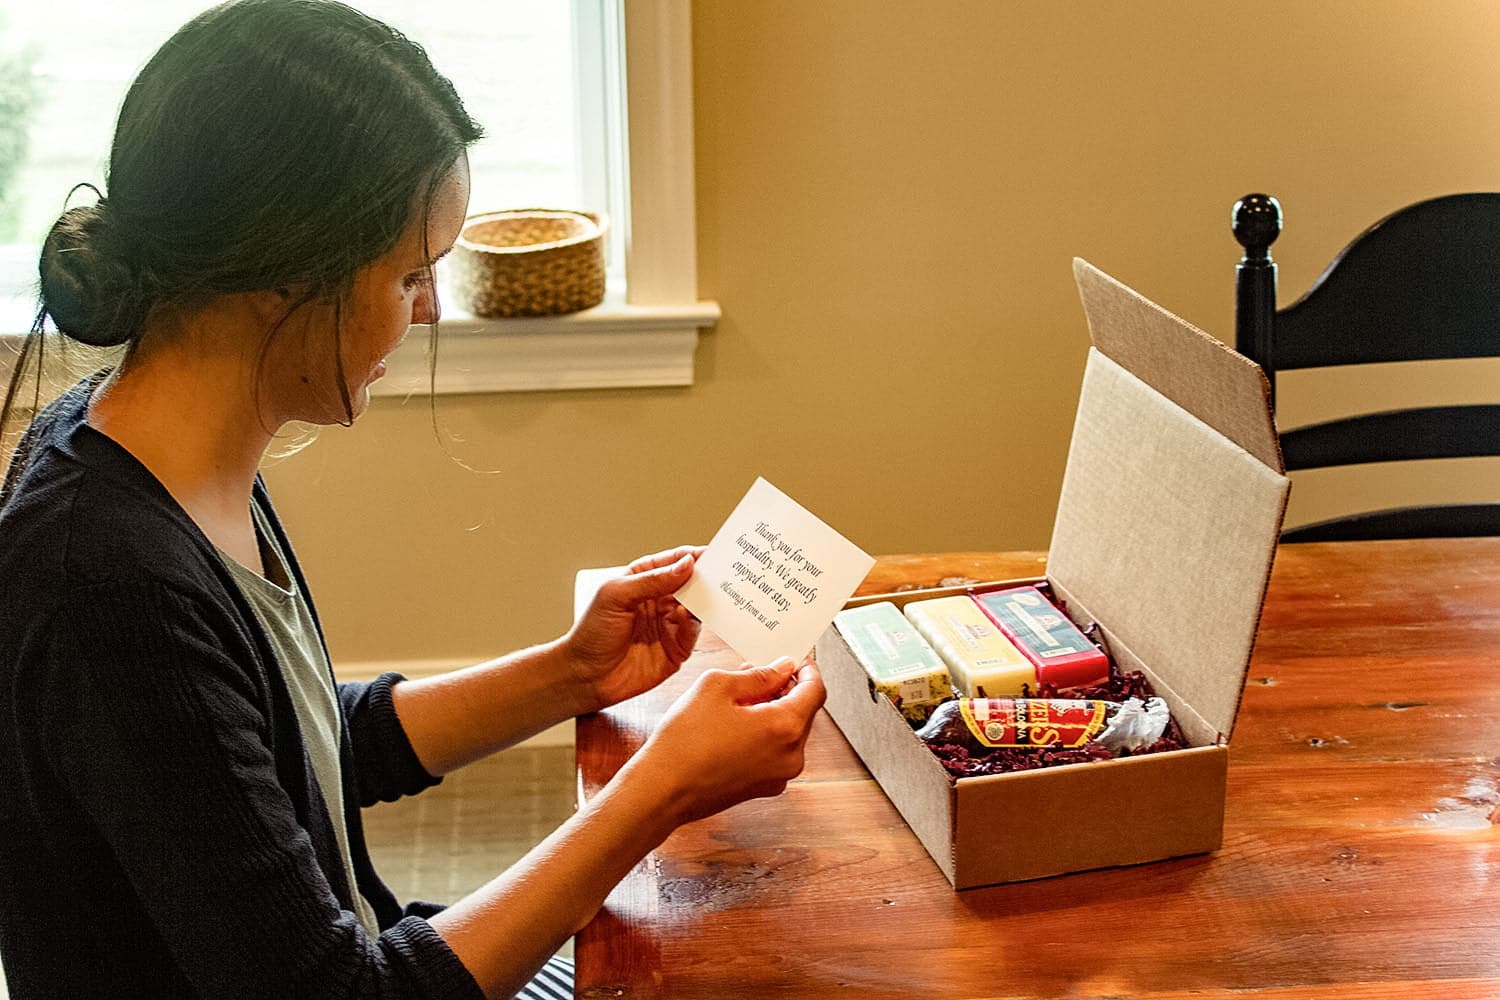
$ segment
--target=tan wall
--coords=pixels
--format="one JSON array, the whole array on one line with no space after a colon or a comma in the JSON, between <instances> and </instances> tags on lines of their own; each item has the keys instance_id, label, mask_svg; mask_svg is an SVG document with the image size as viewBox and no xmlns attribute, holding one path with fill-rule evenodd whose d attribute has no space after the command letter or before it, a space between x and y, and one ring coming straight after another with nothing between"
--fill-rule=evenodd
<instances>
[{"instance_id":1,"label":"tan wall","mask_svg":"<svg viewBox=\"0 0 1500 1000\"><path fill-rule=\"evenodd\" d=\"M1087 342L1068 261L1082 255L1218 336L1230 338L1236 247L1228 230L1229 205L1246 191L1267 190L1282 199L1289 228L1276 248L1287 302L1355 232L1392 208L1439 193L1500 188L1500 7L1487 2L1137 3L876 2L872 0L701 0L694 4L701 291L725 311L698 351L698 384L689 389L443 398L438 413L463 461L501 472L478 476L454 465L434 438L425 401L379 401L354 431L336 429L268 473L314 581L336 659L470 659L552 635L567 625L572 572L682 540L705 540L755 475L764 474L872 552L1046 546ZM1361 390L1317 391L1286 382L1283 415L1344 405ZM1346 485L1294 490L1293 519L1305 519ZM1494 397L1495 369L1465 376L1470 394ZM1467 487L1495 496L1498 477L1490 466Z\"/></svg>"}]
</instances>

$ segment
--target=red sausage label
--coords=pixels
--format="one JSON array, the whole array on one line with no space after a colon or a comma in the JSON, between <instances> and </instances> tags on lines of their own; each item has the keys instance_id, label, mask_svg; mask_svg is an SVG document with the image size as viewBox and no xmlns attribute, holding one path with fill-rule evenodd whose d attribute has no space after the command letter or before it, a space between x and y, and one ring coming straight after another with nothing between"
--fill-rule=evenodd
<instances>
[{"instance_id":1,"label":"red sausage label","mask_svg":"<svg viewBox=\"0 0 1500 1000\"><path fill-rule=\"evenodd\" d=\"M1096 737L1105 727L1109 703L1104 701L1023 699L961 699L959 703L960 714L976 740L987 747L1028 747L1060 745L1069 748L1081 747Z\"/></svg>"}]
</instances>

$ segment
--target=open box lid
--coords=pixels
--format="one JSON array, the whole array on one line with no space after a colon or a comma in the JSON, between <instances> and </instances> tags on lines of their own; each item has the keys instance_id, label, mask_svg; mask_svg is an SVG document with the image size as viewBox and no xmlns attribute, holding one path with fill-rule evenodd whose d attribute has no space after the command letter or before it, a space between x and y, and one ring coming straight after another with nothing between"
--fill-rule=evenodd
<instances>
[{"instance_id":1,"label":"open box lid","mask_svg":"<svg viewBox=\"0 0 1500 1000\"><path fill-rule=\"evenodd\" d=\"M1143 663L1214 732L1227 739L1233 730L1288 495L1264 374L1257 365L1080 259L1073 267L1092 339L1048 560L1048 576L1079 613L1107 624L1109 641Z\"/></svg>"}]
</instances>

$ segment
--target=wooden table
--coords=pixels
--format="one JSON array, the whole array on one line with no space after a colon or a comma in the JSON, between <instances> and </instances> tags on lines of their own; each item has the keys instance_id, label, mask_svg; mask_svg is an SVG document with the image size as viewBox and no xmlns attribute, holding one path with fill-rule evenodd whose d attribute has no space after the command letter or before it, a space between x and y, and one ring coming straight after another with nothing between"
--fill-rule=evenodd
<instances>
[{"instance_id":1,"label":"wooden table","mask_svg":"<svg viewBox=\"0 0 1500 1000\"><path fill-rule=\"evenodd\" d=\"M1167 998L1256 996L1284 999L1500 998L1500 539L1286 545L1279 552L1231 752L1224 847L1214 854L961 892L953 891L824 712L813 727L805 773L778 799L754 801L680 830L622 882L576 944L579 997L1101 997ZM735 663L723 644L708 634L687 666L665 689L579 723L578 756L582 793L593 794L640 744L665 706L701 668ZM1039 574L1043 555L965 553L882 558L862 591L875 592L957 576L989 580Z\"/></svg>"}]
</instances>

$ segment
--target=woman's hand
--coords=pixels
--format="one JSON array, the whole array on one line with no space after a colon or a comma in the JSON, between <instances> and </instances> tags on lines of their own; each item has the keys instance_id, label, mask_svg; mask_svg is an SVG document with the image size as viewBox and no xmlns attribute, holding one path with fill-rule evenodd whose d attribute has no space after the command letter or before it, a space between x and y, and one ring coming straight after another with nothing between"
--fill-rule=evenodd
<instances>
[{"instance_id":1,"label":"woman's hand","mask_svg":"<svg viewBox=\"0 0 1500 1000\"><path fill-rule=\"evenodd\" d=\"M468 969L495 996L509 996L521 983L514 970L543 961L568 934L578 933L597 912L611 889L682 823L706 816L751 797L775 795L801 770L806 736L825 694L815 667L796 668L785 658L766 667L706 671L666 714L654 733L610 782L508 872L434 916L431 922Z\"/></svg>"},{"instance_id":2,"label":"woman's hand","mask_svg":"<svg viewBox=\"0 0 1500 1000\"><path fill-rule=\"evenodd\" d=\"M686 546L637 559L629 566L626 574L603 583L587 610L562 641L579 693L579 713L600 710L653 688L678 670L692 651L700 630L699 621L671 595L686 583L702 547Z\"/></svg>"},{"instance_id":3,"label":"woman's hand","mask_svg":"<svg viewBox=\"0 0 1500 1000\"><path fill-rule=\"evenodd\" d=\"M806 738L827 693L814 663L797 667L785 656L766 666L705 671L665 714L652 736L615 780L642 783L661 792L661 809L678 824L706 817L747 799L778 795L803 769Z\"/></svg>"}]
</instances>

